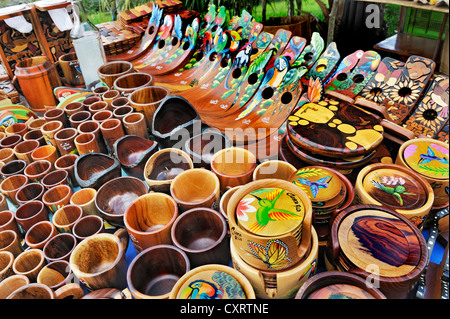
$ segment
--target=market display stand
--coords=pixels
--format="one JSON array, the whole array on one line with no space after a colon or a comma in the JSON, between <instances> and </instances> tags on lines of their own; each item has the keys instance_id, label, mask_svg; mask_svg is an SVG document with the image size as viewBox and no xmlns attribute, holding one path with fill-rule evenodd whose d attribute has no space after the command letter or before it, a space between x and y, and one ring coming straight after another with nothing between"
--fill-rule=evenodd
<instances>
[{"instance_id":1,"label":"market display stand","mask_svg":"<svg viewBox=\"0 0 450 319\"><path fill-rule=\"evenodd\" d=\"M401 5L401 10L397 34L386 39L374 45L374 49L396 54L404 57L408 57L412 55L417 55L429 58L438 61L441 46L444 41L442 39L445 31L445 27L448 17L448 7L438 7L434 5L425 5L414 1L398 0L356 0L358 1L385 4ZM444 13L443 20L440 29L438 39L431 39L403 33L403 27L404 23L405 11L408 7L413 8Z\"/></svg>"}]
</instances>

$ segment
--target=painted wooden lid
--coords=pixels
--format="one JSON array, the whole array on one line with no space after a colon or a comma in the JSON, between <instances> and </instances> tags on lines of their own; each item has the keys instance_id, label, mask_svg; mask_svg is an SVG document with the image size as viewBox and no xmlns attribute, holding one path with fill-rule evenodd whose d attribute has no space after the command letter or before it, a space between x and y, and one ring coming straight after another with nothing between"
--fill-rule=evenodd
<instances>
[{"instance_id":1,"label":"painted wooden lid","mask_svg":"<svg viewBox=\"0 0 450 319\"><path fill-rule=\"evenodd\" d=\"M449 180L449 149L448 145L429 139L422 139L417 141L411 141L410 145L406 146L402 154L405 162L409 168L423 176L436 179L442 179Z\"/></svg>"},{"instance_id":2,"label":"painted wooden lid","mask_svg":"<svg viewBox=\"0 0 450 319\"><path fill-rule=\"evenodd\" d=\"M183 284L180 288L176 297L176 299L246 299L246 295L240 283L231 275L225 272L211 269L212 270L205 270L194 274L187 280Z\"/></svg>"},{"instance_id":3,"label":"painted wooden lid","mask_svg":"<svg viewBox=\"0 0 450 319\"><path fill-rule=\"evenodd\" d=\"M293 177L290 178L292 182L301 188L308 196L311 200L314 206L321 207L326 206L329 201L335 199L339 194L341 199L336 201L338 202L333 204L338 204L345 199L345 191L342 195L343 188L345 189L341 180L335 173L325 167L305 167L298 170Z\"/></svg>"},{"instance_id":4,"label":"painted wooden lid","mask_svg":"<svg viewBox=\"0 0 450 319\"><path fill-rule=\"evenodd\" d=\"M422 254L420 242L411 225L394 215L386 212L373 209L364 209L346 216L341 222L337 232L339 245L343 254L343 258L351 262L354 266L370 273L375 273L385 277L397 277L406 275L412 271L418 265Z\"/></svg>"},{"instance_id":5,"label":"painted wooden lid","mask_svg":"<svg viewBox=\"0 0 450 319\"><path fill-rule=\"evenodd\" d=\"M333 284L321 288L315 291L308 296L308 299L375 299L375 297L367 291L359 287L353 285L347 284Z\"/></svg>"},{"instance_id":6,"label":"painted wooden lid","mask_svg":"<svg viewBox=\"0 0 450 319\"><path fill-rule=\"evenodd\" d=\"M405 172L399 170L388 168L381 168L370 172L363 178L363 187L370 196L381 204L388 206L394 209L399 209L410 210L417 209L423 206L427 200L427 192L417 180Z\"/></svg>"},{"instance_id":7,"label":"painted wooden lid","mask_svg":"<svg viewBox=\"0 0 450 319\"><path fill-rule=\"evenodd\" d=\"M380 118L357 107L347 103L333 100L326 100L316 103L309 103L305 104L296 110L288 119L288 127L289 133L294 142L301 147L317 154L334 157L352 157L369 153L376 149L381 143L383 139L383 128L380 124Z\"/></svg>"},{"instance_id":8,"label":"painted wooden lid","mask_svg":"<svg viewBox=\"0 0 450 319\"><path fill-rule=\"evenodd\" d=\"M297 233L301 231L305 210L304 204L298 196L282 188L262 188L251 192L243 197L238 204L236 211L236 215L239 226L252 233L263 236L273 236L282 235L291 232Z\"/></svg>"}]
</instances>

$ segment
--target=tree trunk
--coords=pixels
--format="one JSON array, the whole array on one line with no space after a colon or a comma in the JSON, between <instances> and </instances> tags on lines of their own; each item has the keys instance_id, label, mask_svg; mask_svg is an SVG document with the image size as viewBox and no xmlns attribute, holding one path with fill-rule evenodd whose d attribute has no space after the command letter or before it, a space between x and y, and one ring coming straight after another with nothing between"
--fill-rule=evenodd
<instances>
[{"instance_id":1,"label":"tree trunk","mask_svg":"<svg viewBox=\"0 0 450 319\"><path fill-rule=\"evenodd\" d=\"M262 22L265 22L266 20L266 12L267 0L262 0Z\"/></svg>"}]
</instances>

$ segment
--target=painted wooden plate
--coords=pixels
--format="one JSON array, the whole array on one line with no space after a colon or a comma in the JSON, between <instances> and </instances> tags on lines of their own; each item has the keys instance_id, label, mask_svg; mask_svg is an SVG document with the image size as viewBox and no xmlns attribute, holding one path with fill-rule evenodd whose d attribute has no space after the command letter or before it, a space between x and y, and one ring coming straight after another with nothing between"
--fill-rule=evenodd
<instances>
[{"instance_id":1,"label":"painted wooden plate","mask_svg":"<svg viewBox=\"0 0 450 319\"><path fill-rule=\"evenodd\" d=\"M406 164L407 164L409 168L424 176L435 179L449 180L449 148L443 145L435 143L431 140L422 140L407 146L402 155Z\"/></svg>"},{"instance_id":2,"label":"painted wooden plate","mask_svg":"<svg viewBox=\"0 0 450 319\"><path fill-rule=\"evenodd\" d=\"M372 171L365 176L363 180L363 187L370 196L382 204L395 209L413 210L423 206L427 199L427 194L419 182L406 173L399 170L391 169L379 169Z\"/></svg>"},{"instance_id":3,"label":"painted wooden plate","mask_svg":"<svg viewBox=\"0 0 450 319\"><path fill-rule=\"evenodd\" d=\"M356 212L348 216L339 224L338 235L339 244L343 254L357 267L366 271L376 268L380 276L389 277L397 277L406 275L412 271L418 264L422 253L419 240L410 225L393 215L382 211L368 209Z\"/></svg>"},{"instance_id":4,"label":"painted wooden plate","mask_svg":"<svg viewBox=\"0 0 450 319\"><path fill-rule=\"evenodd\" d=\"M317 103L307 103L295 110L288 118L287 128L291 138L295 143L302 148L321 155L333 157L352 157L367 154L373 151L380 145L383 140L383 128L380 124L380 118L361 109L353 105L340 101L326 99Z\"/></svg>"},{"instance_id":5,"label":"painted wooden plate","mask_svg":"<svg viewBox=\"0 0 450 319\"><path fill-rule=\"evenodd\" d=\"M240 283L231 275L225 272L216 270L204 270L193 275L187 280L184 283L179 289L176 299L246 299L246 295Z\"/></svg>"},{"instance_id":6,"label":"painted wooden plate","mask_svg":"<svg viewBox=\"0 0 450 319\"><path fill-rule=\"evenodd\" d=\"M284 189L278 188L263 188L251 192L241 199L236 209L236 215L239 226L254 234L262 236L273 236L282 235L288 233L296 233L301 232L302 224L305 212L305 208L301 199L296 195Z\"/></svg>"}]
</instances>

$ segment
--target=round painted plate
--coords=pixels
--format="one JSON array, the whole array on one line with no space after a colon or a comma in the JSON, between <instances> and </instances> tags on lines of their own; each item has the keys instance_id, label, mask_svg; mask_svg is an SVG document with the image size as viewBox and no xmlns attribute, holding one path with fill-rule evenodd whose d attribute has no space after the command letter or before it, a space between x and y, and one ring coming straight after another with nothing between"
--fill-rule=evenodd
<instances>
[{"instance_id":1,"label":"round painted plate","mask_svg":"<svg viewBox=\"0 0 450 319\"><path fill-rule=\"evenodd\" d=\"M370 172L363 178L363 186L367 193L374 199L380 203L395 209L406 209L411 210L419 208L423 206L427 199L427 194L421 185L414 179L406 173L393 169L379 169Z\"/></svg>"},{"instance_id":2,"label":"round painted plate","mask_svg":"<svg viewBox=\"0 0 450 319\"><path fill-rule=\"evenodd\" d=\"M176 299L245 299L246 297L244 290L236 279L228 273L216 270L206 270L195 274L191 277L181 286L177 295Z\"/></svg>"},{"instance_id":3,"label":"round painted plate","mask_svg":"<svg viewBox=\"0 0 450 319\"><path fill-rule=\"evenodd\" d=\"M439 144L428 141L419 141L406 147L403 153L403 157L409 168L424 176L436 179L449 179L449 148Z\"/></svg>"},{"instance_id":4,"label":"round painted plate","mask_svg":"<svg viewBox=\"0 0 450 319\"><path fill-rule=\"evenodd\" d=\"M263 236L276 236L285 234L291 232L297 233L302 228L302 224L305 212L305 208L301 199L296 195L284 189L278 188L263 188L254 191L244 196L238 204L236 211L236 215L239 226L252 233Z\"/></svg>"},{"instance_id":5,"label":"round painted plate","mask_svg":"<svg viewBox=\"0 0 450 319\"><path fill-rule=\"evenodd\" d=\"M363 289L353 285L345 284L335 284L323 287L315 291L308 296L308 299L375 299L371 294Z\"/></svg>"},{"instance_id":6,"label":"round painted plate","mask_svg":"<svg viewBox=\"0 0 450 319\"><path fill-rule=\"evenodd\" d=\"M422 254L419 240L410 226L402 220L391 214L380 211L367 209L359 211L351 214L341 221L338 231L338 238L340 247L343 253L348 260L357 267L369 273L375 273L385 277L396 277L406 275L412 271L418 263Z\"/></svg>"},{"instance_id":7,"label":"round painted plate","mask_svg":"<svg viewBox=\"0 0 450 319\"><path fill-rule=\"evenodd\" d=\"M333 157L352 157L371 153L380 145L383 139L383 128L380 124L380 118L357 107L347 103L330 100L327 100L316 103L309 103L305 104L296 110L288 119L287 129L294 143L307 150L321 155Z\"/></svg>"},{"instance_id":8,"label":"round painted plate","mask_svg":"<svg viewBox=\"0 0 450 319\"><path fill-rule=\"evenodd\" d=\"M342 181L336 174L324 167L305 167L300 169L290 178L293 183L301 188L316 205L324 206L329 201L337 197L342 189Z\"/></svg>"}]
</instances>

